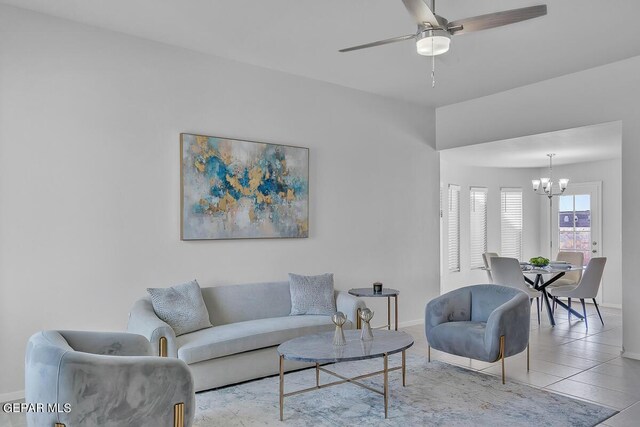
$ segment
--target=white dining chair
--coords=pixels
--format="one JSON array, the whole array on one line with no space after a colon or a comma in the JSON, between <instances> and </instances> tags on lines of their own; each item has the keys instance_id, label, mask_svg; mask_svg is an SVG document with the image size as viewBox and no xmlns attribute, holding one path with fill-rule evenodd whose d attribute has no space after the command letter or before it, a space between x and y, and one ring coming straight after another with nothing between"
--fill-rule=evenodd
<instances>
[{"instance_id":1,"label":"white dining chair","mask_svg":"<svg viewBox=\"0 0 640 427\"><path fill-rule=\"evenodd\" d=\"M482 255L485 268L490 282L493 283L493 280L492 275L490 270L491 268L491 259L499 256L498 253L492 252L486 252L482 254Z\"/></svg>"},{"instance_id":2,"label":"white dining chair","mask_svg":"<svg viewBox=\"0 0 640 427\"><path fill-rule=\"evenodd\" d=\"M554 287L572 285L577 285L581 280L583 271L581 268L576 270L566 272L564 276L553 283L549 288ZM581 252L562 252L562 251L557 254L556 260L566 262L574 266L582 267L584 262L584 254Z\"/></svg>"},{"instance_id":3,"label":"white dining chair","mask_svg":"<svg viewBox=\"0 0 640 427\"><path fill-rule=\"evenodd\" d=\"M493 283L495 284L517 288L525 292L529 296L531 304L535 298L536 301L537 309L538 324L540 324L540 300L541 292L529 286L526 282L518 260L514 258L502 257L491 257L491 271L493 278Z\"/></svg>"},{"instance_id":4,"label":"white dining chair","mask_svg":"<svg viewBox=\"0 0 640 427\"><path fill-rule=\"evenodd\" d=\"M588 330L587 314L586 310L585 299L592 299L602 324L604 324L600 311L595 298L598 292L607 258L605 257L595 257L590 260L580 281L576 286L565 286L552 288L548 290L554 299L554 302L557 298L564 297L568 299L568 306L571 307L571 298L580 299L582 305L585 325Z\"/></svg>"},{"instance_id":5,"label":"white dining chair","mask_svg":"<svg viewBox=\"0 0 640 427\"><path fill-rule=\"evenodd\" d=\"M557 280L552 284L547 287L547 289L558 288L564 286L576 286L581 280L583 271L581 268L574 271L567 271L563 277ZM558 261L563 261L575 266L582 267L584 263L584 254L581 252L568 252L560 251L555 259ZM557 300L553 299L553 310L555 311L557 304ZM571 313L569 312L568 316L571 317Z\"/></svg>"}]
</instances>

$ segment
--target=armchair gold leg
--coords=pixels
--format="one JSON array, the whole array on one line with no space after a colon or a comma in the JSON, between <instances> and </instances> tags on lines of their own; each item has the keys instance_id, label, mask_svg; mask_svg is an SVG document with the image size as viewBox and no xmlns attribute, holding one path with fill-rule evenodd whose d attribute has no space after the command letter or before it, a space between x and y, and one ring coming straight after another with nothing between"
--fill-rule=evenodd
<instances>
[{"instance_id":1,"label":"armchair gold leg","mask_svg":"<svg viewBox=\"0 0 640 427\"><path fill-rule=\"evenodd\" d=\"M502 384L505 384L505 361L504 363L505 357L505 337L504 335L500 337L500 356L501 362L502 380Z\"/></svg>"},{"instance_id":2,"label":"armchair gold leg","mask_svg":"<svg viewBox=\"0 0 640 427\"><path fill-rule=\"evenodd\" d=\"M159 356L162 357L167 357L168 353L167 348L167 338L165 337L161 337L159 340Z\"/></svg>"},{"instance_id":3,"label":"armchair gold leg","mask_svg":"<svg viewBox=\"0 0 640 427\"><path fill-rule=\"evenodd\" d=\"M530 358L529 343L527 346L527 373L530 369Z\"/></svg>"},{"instance_id":4,"label":"armchair gold leg","mask_svg":"<svg viewBox=\"0 0 640 427\"><path fill-rule=\"evenodd\" d=\"M432 361L431 360L431 348L429 344L428 346L428 362Z\"/></svg>"},{"instance_id":5,"label":"armchair gold leg","mask_svg":"<svg viewBox=\"0 0 640 427\"><path fill-rule=\"evenodd\" d=\"M65 424L61 423L56 423L55 422L54 427L66 427Z\"/></svg>"},{"instance_id":6,"label":"armchair gold leg","mask_svg":"<svg viewBox=\"0 0 640 427\"><path fill-rule=\"evenodd\" d=\"M174 405L174 427L184 427L184 403L178 403Z\"/></svg>"}]
</instances>

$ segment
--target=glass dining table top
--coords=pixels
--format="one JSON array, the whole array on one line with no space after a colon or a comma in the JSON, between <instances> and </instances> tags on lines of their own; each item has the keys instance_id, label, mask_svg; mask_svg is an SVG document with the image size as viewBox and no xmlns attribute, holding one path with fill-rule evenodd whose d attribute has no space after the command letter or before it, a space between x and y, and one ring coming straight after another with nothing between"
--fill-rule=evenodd
<instances>
[{"instance_id":1,"label":"glass dining table top","mask_svg":"<svg viewBox=\"0 0 640 427\"><path fill-rule=\"evenodd\" d=\"M561 266L562 267L552 265L544 267L535 267L529 264L521 264L521 268L524 274L542 274L540 275L548 274L552 274L565 273L573 271L583 270L587 267L573 265Z\"/></svg>"}]
</instances>

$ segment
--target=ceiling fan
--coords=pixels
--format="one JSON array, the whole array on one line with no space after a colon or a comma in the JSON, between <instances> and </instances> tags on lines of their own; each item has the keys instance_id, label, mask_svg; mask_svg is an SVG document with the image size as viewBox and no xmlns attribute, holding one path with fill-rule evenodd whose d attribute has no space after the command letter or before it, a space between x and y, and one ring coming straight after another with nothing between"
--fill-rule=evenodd
<instances>
[{"instance_id":1,"label":"ceiling fan","mask_svg":"<svg viewBox=\"0 0 640 427\"><path fill-rule=\"evenodd\" d=\"M378 41L339 50L339 52L348 52L412 39L416 40L417 53L426 56L436 56L445 53L449 50L451 36L498 27L546 15L547 11L547 5L540 5L510 10L473 17L449 22L447 19L435 14L435 0L431 0L431 8L427 5L426 0L403 0L404 5L415 20L418 26L416 33Z\"/></svg>"}]
</instances>

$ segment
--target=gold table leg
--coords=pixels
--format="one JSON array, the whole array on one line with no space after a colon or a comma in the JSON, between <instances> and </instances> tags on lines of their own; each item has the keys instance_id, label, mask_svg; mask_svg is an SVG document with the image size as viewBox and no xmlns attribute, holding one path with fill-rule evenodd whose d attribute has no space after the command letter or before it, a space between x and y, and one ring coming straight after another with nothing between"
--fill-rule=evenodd
<instances>
[{"instance_id":1,"label":"gold table leg","mask_svg":"<svg viewBox=\"0 0 640 427\"><path fill-rule=\"evenodd\" d=\"M320 373L319 367L319 363L316 363L316 387L319 387L320 385L319 377Z\"/></svg>"},{"instance_id":2,"label":"gold table leg","mask_svg":"<svg viewBox=\"0 0 640 427\"><path fill-rule=\"evenodd\" d=\"M398 296L396 295L394 296L395 302L395 329L397 332L398 328Z\"/></svg>"},{"instance_id":3,"label":"gold table leg","mask_svg":"<svg viewBox=\"0 0 640 427\"><path fill-rule=\"evenodd\" d=\"M391 311L390 313L391 307L391 296L387 297L388 301L388 310L387 312L388 316L387 327L388 325L388 330L391 330Z\"/></svg>"},{"instance_id":4,"label":"gold table leg","mask_svg":"<svg viewBox=\"0 0 640 427\"><path fill-rule=\"evenodd\" d=\"M284 394L284 357L282 354L280 357L279 367L280 369L280 386L279 397L280 421L283 421L283 416Z\"/></svg>"},{"instance_id":5,"label":"gold table leg","mask_svg":"<svg viewBox=\"0 0 640 427\"><path fill-rule=\"evenodd\" d=\"M360 329L362 328L361 324L362 322L360 317L361 309L359 308L357 308L356 319L356 329Z\"/></svg>"},{"instance_id":6,"label":"gold table leg","mask_svg":"<svg viewBox=\"0 0 640 427\"><path fill-rule=\"evenodd\" d=\"M388 417L388 398L389 394L388 383L388 354L384 352L384 401L385 419L389 418Z\"/></svg>"},{"instance_id":7,"label":"gold table leg","mask_svg":"<svg viewBox=\"0 0 640 427\"><path fill-rule=\"evenodd\" d=\"M402 352L402 379L403 387L407 386L406 385L406 352L404 349Z\"/></svg>"}]
</instances>

